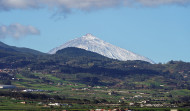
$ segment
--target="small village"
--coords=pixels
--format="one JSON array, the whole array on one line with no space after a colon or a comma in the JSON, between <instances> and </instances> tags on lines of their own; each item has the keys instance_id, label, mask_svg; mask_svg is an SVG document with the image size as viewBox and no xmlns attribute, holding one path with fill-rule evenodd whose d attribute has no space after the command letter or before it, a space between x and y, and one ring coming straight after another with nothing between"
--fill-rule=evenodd
<instances>
[{"instance_id":1,"label":"small village","mask_svg":"<svg viewBox=\"0 0 190 111\"><path fill-rule=\"evenodd\" d=\"M121 98L115 99L114 105L113 103L109 103L106 101L105 101L106 103L97 102L97 104L95 105L101 106L105 106L118 107L122 105L123 106L132 107L151 108L175 108L179 107L175 104L173 104L167 103L167 100L163 97L152 98L150 94L148 93L139 92L133 91L124 91L120 90L116 91L109 91L109 88L107 87L95 86L97 87L87 86L89 87L77 88L73 88L69 89L72 91L76 91L77 92L72 95L75 96L80 92L80 93L83 92L85 96L97 96L98 93L101 94L107 95L107 98L119 97ZM48 93L57 94L62 93L59 91L50 91L38 89L28 89L18 88L17 90L16 86L12 85L0 85L0 89L11 89L13 93L14 92L33 93ZM37 104L45 107L53 107L51 106L59 107L63 107L72 108L73 106L73 104L65 103L61 103L55 102L55 103L50 101L49 103L40 101L42 102L38 102ZM76 86L80 86L77 84L60 84L60 83L56 85L59 87L65 87L70 86L68 87ZM94 111L119 111L119 109L108 110L102 109L97 109ZM27 102L25 102L27 101L23 101L19 103L26 104L31 104ZM126 109L125 111L132 111L127 109ZM123 95L127 95L126 97ZM13 98L11 99L15 99L17 98ZM54 100L54 98L51 99ZM170 110L173 111L175 110ZM168 93L167 91L166 93ZM81 96L83 96L82 94ZM130 95L132 96L129 96ZM133 101L135 102L132 102Z\"/></svg>"}]
</instances>

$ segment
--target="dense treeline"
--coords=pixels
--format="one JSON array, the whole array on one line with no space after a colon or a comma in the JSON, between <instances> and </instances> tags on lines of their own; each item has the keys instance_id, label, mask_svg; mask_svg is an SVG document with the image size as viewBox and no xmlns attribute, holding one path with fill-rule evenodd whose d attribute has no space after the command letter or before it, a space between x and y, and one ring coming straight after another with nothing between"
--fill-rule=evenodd
<instances>
[{"instance_id":1,"label":"dense treeline","mask_svg":"<svg viewBox=\"0 0 190 111\"><path fill-rule=\"evenodd\" d=\"M15 98L30 99L36 99L43 100L47 100L54 97L55 98L59 100L60 99L64 99L57 96L53 96L42 94L38 94L28 93L18 92L4 91L0 91L0 96L6 96L7 98L7 96Z\"/></svg>"},{"instance_id":2,"label":"dense treeline","mask_svg":"<svg viewBox=\"0 0 190 111\"><path fill-rule=\"evenodd\" d=\"M0 91L0 96L3 96L13 98L19 99L21 100L42 101L47 103L54 102L68 103L71 104L75 103L80 104L93 104L102 103L106 103L108 102L104 99L98 100L95 99L91 101L87 99L79 99L67 98L63 95L54 95L42 94L32 93L24 92L20 92L4 91Z\"/></svg>"}]
</instances>

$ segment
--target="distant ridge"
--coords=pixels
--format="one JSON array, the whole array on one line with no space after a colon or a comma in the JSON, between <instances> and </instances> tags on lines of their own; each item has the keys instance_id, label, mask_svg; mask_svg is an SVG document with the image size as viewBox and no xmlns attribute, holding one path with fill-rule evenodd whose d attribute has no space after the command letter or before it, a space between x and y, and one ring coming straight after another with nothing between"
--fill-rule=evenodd
<instances>
[{"instance_id":1,"label":"distant ridge","mask_svg":"<svg viewBox=\"0 0 190 111\"><path fill-rule=\"evenodd\" d=\"M48 52L50 54L54 54L58 51L65 48L70 47L74 47L84 49L88 51L96 52L97 53L101 55L105 56L109 58L115 59L123 61L132 60L138 60L145 61L150 63L154 63L153 61L143 56L141 56L129 51L113 45L102 40L96 37L91 34L86 34L86 35L79 38L77 38L66 43L58 47L53 49Z\"/></svg>"},{"instance_id":2,"label":"distant ridge","mask_svg":"<svg viewBox=\"0 0 190 111\"><path fill-rule=\"evenodd\" d=\"M27 48L23 48L12 46L10 46L0 41L0 52L1 56L0 57L2 57L12 55L10 56L14 55L25 54L32 55L30 54L35 55L41 55L46 53L42 53L42 52Z\"/></svg>"}]
</instances>

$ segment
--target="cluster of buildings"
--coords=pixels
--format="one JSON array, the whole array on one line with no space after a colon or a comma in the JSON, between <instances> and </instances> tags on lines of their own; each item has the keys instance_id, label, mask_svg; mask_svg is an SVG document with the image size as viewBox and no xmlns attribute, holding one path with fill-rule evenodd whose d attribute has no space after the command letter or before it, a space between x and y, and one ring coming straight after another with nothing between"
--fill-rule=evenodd
<instances>
[{"instance_id":1,"label":"cluster of buildings","mask_svg":"<svg viewBox=\"0 0 190 111\"><path fill-rule=\"evenodd\" d=\"M45 90L35 89L26 89L22 90L22 92L43 92Z\"/></svg>"},{"instance_id":2,"label":"cluster of buildings","mask_svg":"<svg viewBox=\"0 0 190 111\"><path fill-rule=\"evenodd\" d=\"M17 87L13 85L0 85L0 89L13 89Z\"/></svg>"},{"instance_id":3,"label":"cluster of buildings","mask_svg":"<svg viewBox=\"0 0 190 111\"><path fill-rule=\"evenodd\" d=\"M0 73L15 73L17 71L14 69L10 69L4 68L6 69L0 69Z\"/></svg>"}]
</instances>

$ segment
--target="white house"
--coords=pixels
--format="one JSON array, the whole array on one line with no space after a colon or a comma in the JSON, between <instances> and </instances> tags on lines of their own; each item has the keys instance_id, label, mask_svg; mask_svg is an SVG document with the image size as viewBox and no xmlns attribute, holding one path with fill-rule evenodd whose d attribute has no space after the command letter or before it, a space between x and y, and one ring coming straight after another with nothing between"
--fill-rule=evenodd
<instances>
[{"instance_id":1,"label":"white house","mask_svg":"<svg viewBox=\"0 0 190 111\"><path fill-rule=\"evenodd\" d=\"M61 106L61 104L59 103L50 103L47 105L52 106Z\"/></svg>"}]
</instances>

